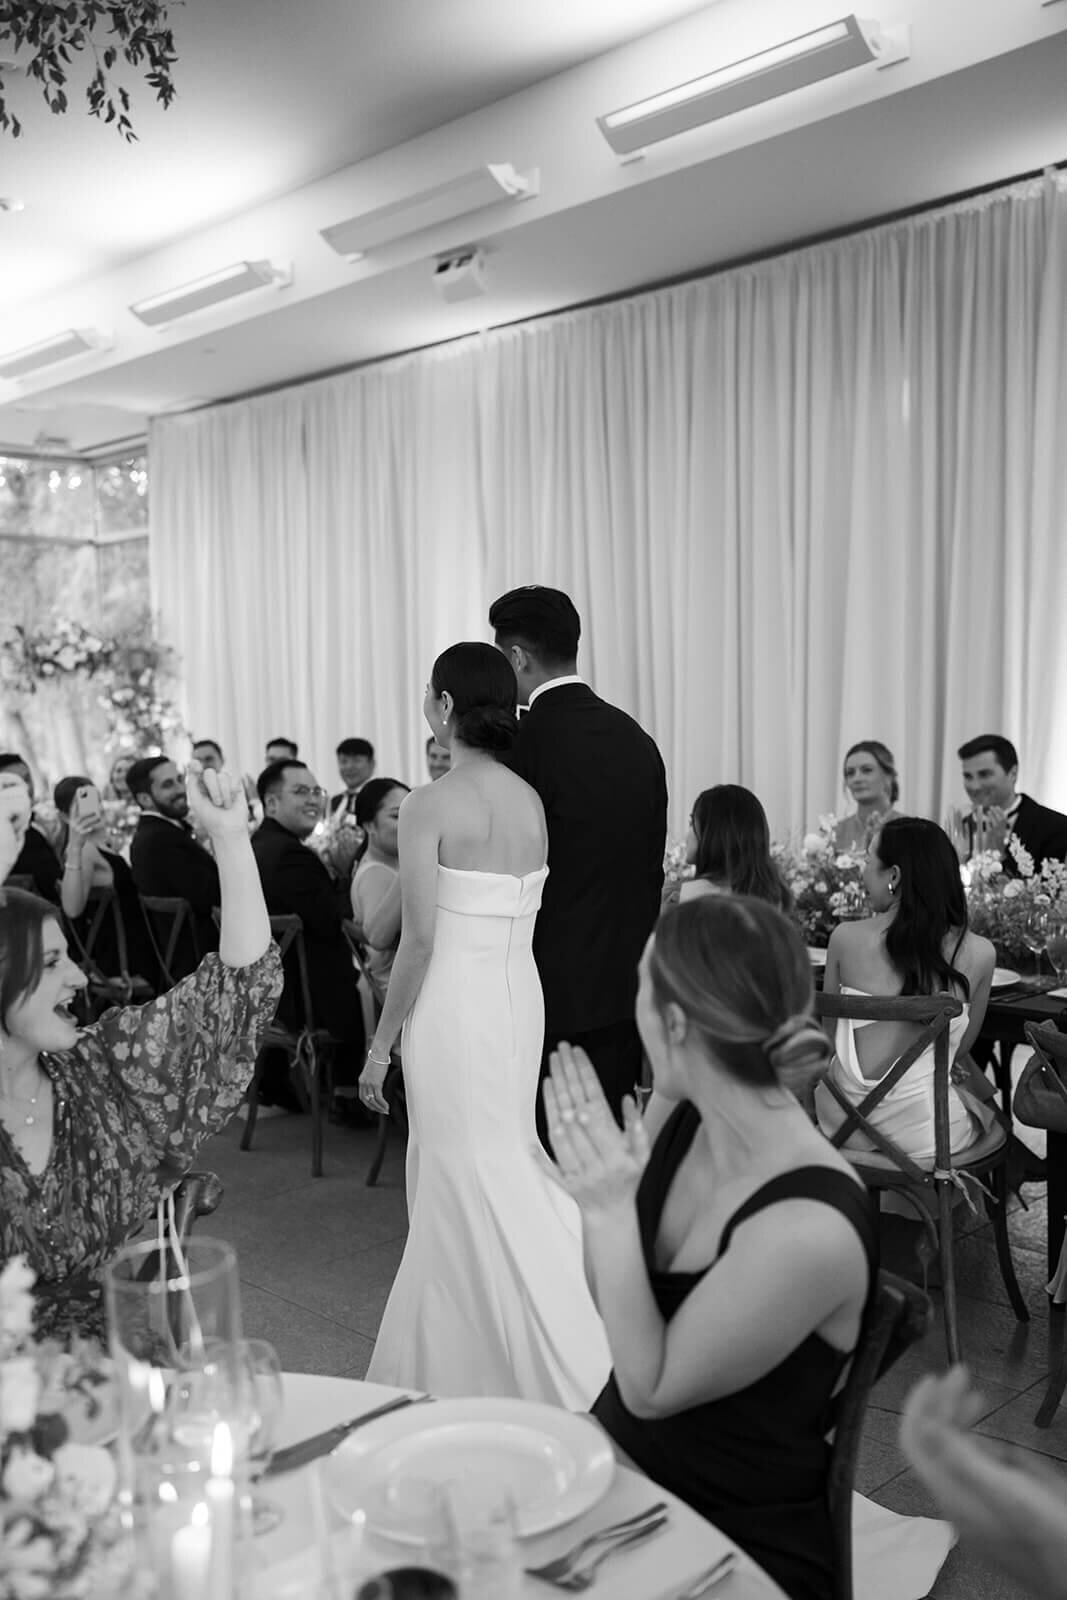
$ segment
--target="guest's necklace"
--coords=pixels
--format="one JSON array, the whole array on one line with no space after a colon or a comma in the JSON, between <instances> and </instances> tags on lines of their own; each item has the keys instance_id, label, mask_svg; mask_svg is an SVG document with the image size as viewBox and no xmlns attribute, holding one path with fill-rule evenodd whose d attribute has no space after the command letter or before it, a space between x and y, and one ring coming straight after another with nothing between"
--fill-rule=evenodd
<instances>
[{"instance_id":1,"label":"guest's necklace","mask_svg":"<svg viewBox=\"0 0 1067 1600\"><path fill-rule=\"evenodd\" d=\"M34 1126L36 1122L38 1101L44 1088L48 1081L47 1074L40 1072L36 1093L30 1097L18 1097L5 1094L0 1091L0 1100L12 1106L27 1106L31 1109L26 1113L19 1113L23 1118L25 1126L30 1127Z\"/></svg>"}]
</instances>

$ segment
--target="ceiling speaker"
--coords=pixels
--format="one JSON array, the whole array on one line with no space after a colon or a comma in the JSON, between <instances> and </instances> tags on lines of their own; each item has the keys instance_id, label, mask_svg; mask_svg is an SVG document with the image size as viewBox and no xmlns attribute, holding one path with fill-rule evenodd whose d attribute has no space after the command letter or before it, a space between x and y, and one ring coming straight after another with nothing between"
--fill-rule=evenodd
<instances>
[{"instance_id":1,"label":"ceiling speaker","mask_svg":"<svg viewBox=\"0 0 1067 1600\"><path fill-rule=\"evenodd\" d=\"M449 303L470 300L485 295L488 291L485 256L483 250L469 249L442 258L436 263L433 276L434 284L442 299Z\"/></svg>"}]
</instances>

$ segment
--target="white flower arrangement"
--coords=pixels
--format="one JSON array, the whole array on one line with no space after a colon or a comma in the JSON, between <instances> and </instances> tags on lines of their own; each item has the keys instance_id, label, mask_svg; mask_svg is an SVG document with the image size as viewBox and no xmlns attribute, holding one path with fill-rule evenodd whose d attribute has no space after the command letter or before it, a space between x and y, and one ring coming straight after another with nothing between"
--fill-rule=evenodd
<instances>
[{"instance_id":1,"label":"white flower arrangement","mask_svg":"<svg viewBox=\"0 0 1067 1600\"><path fill-rule=\"evenodd\" d=\"M114 1461L106 1448L76 1439L79 1420L92 1425L100 1416L109 1381L107 1361L98 1347L83 1340L67 1351L54 1341L36 1342L33 1337L33 1273L21 1257L12 1258L0 1271L0 1600L82 1600L109 1591L108 1579L128 1566L113 1505L116 1477Z\"/></svg>"},{"instance_id":2,"label":"white flower arrangement","mask_svg":"<svg viewBox=\"0 0 1067 1600\"><path fill-rule=\"evenodd\" d=\"M972 928L992 940L999 953L1011 962L1024 962L1035 946L1029 943L1027 925L1036 911L1046 912L1055 917L1067 917L1067 863L1045 858L1038 869L1032 855L1014 835L1009 836L1005 847L1016 868L1016 876L1005 873L1000 853L988 851L976 854L962 868Z\"/></svg>"},{"instance_id":3,"label":"white flower arrangement","mask_svg":"<svg viewBox=\"0 0 1067 1600\"><path fill-rule=\"evenodd\" d=\"M772 854L794 899L794 915L808 944L825 945L838 922L865 917L870 911L862 876L866 854L860 849L840 850L835 841L838 817L828 814L819 818L818 830L806 833L799 841L776 841L772 846Z\"/></svg>"}]
</instances>

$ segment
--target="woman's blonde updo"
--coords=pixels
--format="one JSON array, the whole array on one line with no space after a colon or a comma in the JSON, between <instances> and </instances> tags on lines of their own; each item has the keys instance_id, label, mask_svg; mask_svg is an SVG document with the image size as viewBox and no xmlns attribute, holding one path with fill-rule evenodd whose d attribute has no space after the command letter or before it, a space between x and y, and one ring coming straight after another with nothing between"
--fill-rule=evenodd
<instances>
[{"instance_id":1,"label":"woman's blonde updo","mask_svg":"<svg viewBox=\"0 0 1067 1600\"><path fill-rule=\"evenodd\" d=\"M668 911L658 924L650 957L649 973L656 1005L661 1012L672 1002L680 1008L708 1050L734 1076L753 1087L783 1086L799 1096L823 1072L830 1052L828 1037L812 1017L813 987L809 957L796 928L787 917L767 903L747 896L705 896Z\"/></svg>"}]
</instances>

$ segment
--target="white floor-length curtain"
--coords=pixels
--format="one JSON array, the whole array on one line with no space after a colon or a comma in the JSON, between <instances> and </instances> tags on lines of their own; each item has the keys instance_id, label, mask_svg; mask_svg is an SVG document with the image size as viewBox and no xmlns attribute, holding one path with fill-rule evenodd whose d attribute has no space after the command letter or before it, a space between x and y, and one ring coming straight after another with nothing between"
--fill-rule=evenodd
<instances>
[{"instance_id":1,"label":"white floor-length curtain","mask_svg":"<svg viewBox=\"0 0 1067 1600\"><path fill-rule=\"evenodd\" d=\"M896 752L906 808L937 817L960 794L956 745L978 732L1004 732L1020 746L1024 788L1067 809L1067 744L1055 737L1067 693L1067 535L1062 524L1067 497L1067 185L1055 175L885 228L625 301L502 330L268 397L156 422L151 439L154 586L165 635L184 658L187 719L255 762L268 734L291 732L328 776L337 738L361 732L379 744L381 770L422 779L420 699L433 655L453 638L485 637L488 602L513 584L542 581L569 590L583 615L582 669L601 693L632 712L656 735L668 763L676 832L698 790L716 781L746 782L762 796L777 833L842 806L841 755L856 739L881 738Z\"/></svg>"}]
</instances>

